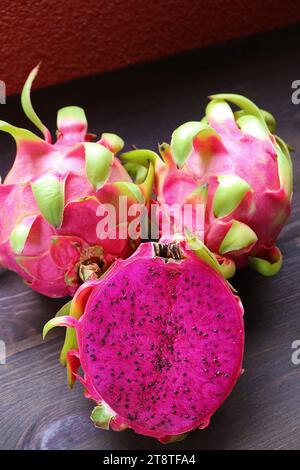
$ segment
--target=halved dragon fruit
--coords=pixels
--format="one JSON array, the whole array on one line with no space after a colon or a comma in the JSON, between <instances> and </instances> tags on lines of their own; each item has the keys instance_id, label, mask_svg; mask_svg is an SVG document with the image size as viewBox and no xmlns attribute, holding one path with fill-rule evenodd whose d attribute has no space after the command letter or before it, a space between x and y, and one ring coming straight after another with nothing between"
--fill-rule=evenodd
<instances>
[{"instance_id":1,"label":"halved dragon fruit","mask_svg":"<svg viewBox=\"0 0 300 470\"><path fill-rule=\"evenodd\" d=\"M31 104L30 91L32 83L38 71L37 66L30 74L24 86L21 98L23 110L28 117L44 135L44 140L29 131L0 121L0 130L9 133L16 140L17 150L15 162L0 189L0 203L2 210L0 225L0 264L17 272L32 289L52 297L61 297L74 294L81 282L89 278L99 277L116 258L125 258L132 254L139 242L125 235L127 227L122 226L122 237L118 230L124 222L117 217L115 229L117 237L98 237L97 228L102 216L100 214L103 204L109 203L113 205L118 216L119 211L120 195L126 198L127 206L137 203L144 203L151 193L151 173L145 184L139 186L135 185L115 154L121 150L124 144L122 139L114 134L102 134L101 139L96 142L90 140L94 137L87 133L87 121L83 109L73 106L67 107L58 111L57 124L58 129L56 142L52 145L50 133L37 116Z\"/></svg>"},{"instance_id":2,"label":"halved dragon fruit","mask_svg":"<svg viewBox=\"0 0 300 470\"><path fill-rule=\"evenodd\" d=\"M80 288L71 302L70 315L55 317L44 326L44 335L55 326L65 326L76 330L77 342L70 342L66 347L69 383L71 387L77 377L83 384L86 396L97 402L91 417L97 427L119 431L129 428L140 434L153 437L165 443L183 439L188 432L208 425L211 416L229 395L241 373L244 341L243 310L242 305L220 273L218 263L200 241L190 238L188 246L185 242L164 244L150 242L141 244L136 253L126 260L117 260L101 279L87 282ZM83 376L78 375L78 370L81 365Z\"/></svg>"},{"instance_id":3,"label":"halved dragon fruit","mask_svg":"<svg viewBox=\"0 0 300 470\"><path fill-rule=\"evenodd\" d=\"M136 150L123 154L122 159L126 162L125 167L133 174L137 181L142 181L149 161L154 163L156 172L156 190L159 202L169 205L201 202L205 207L205 217L204 242L220 259L228 276L234 275L235 266L242 267L249 264L263 274L268 276L277 273L282 263L282 256L275 244L276 240L290 213L292 193L292 164L288 148L282 139L274 135L275 121L273 117L243 96L231 94L219 94L210 97L211 101L207 107L205 117L199 122L187 122L173 132L171 144L164 144L159 147L163 162L155 152L147 150ZM242 108L234 113L227 102L231 102Z\"/></svg>"}]
</instances>

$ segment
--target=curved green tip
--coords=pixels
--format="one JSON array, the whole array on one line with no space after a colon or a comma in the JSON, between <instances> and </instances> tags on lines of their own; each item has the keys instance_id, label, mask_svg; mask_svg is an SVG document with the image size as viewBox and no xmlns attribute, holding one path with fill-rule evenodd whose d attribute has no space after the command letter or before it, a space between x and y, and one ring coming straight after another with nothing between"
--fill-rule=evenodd
<instances>
[{"instance_id":1,"label":"curved green tip","mask_svg":"<svg viewBox=\"0 0 300 470\"><path fill-rule=\"evenodd\" d=\"M243 199L248 192L253 190L247 182L241 178L235 175L223 175L218 177L219 184L215 193L213 201L213 209L215 217L224 217L228 215L236 209Z\"/></svg>"},{"instance_id":2,"label":"curved green tip","mask_svg":"<svg viewBox=\"0 0 300 470\"><path fill-rule=\"evenodd\" d=\"M265 140L269 139L269 132L265 125L263 125L261 120L254 116L250 115L244 115L237 120L237 123L240 128L244 134L247 134L261 140Z\"/></svg>"},{"instance_id":3,"label":"curved green tip","mask_svg":"<svg viewBox=\"0 0 300 470\"><path fill-rule=\"evenodd\" d=\"M220 269L225 279L229 279L233 277L236 271L236 266L234 261L228 258L224 258L221 260L219 260L219 263Z\"/></svg>"},{"instance_id":4,"label":"curved green tip","mask_svg":"<svg viewBox=\"0 0 300 470\"><path fill-rule=\"evenodd\" d=\"M128 162L123 165L124 167L136 184L140 184L144 182L148 174L148 170L146 166L134 164L133 162Z\"/></svg>"},{"instance_id":5,"label":"curved green tip","mask_svg":"<svg viewBox=\"0 0 300 470\"><path fill-rule=\"evenodd\" d=\"M144 202L144 196L139 186L132 182L127 182L119 181L121 182L116 182L112 183L117 189L118 187L119 195L120 196L126 196L135 200L139 203L143 204Z\"/></svg>"},{"instance_id":6,"label":"curved green tip","mask_svg":"<svg viewBox=\"0 0 300 470\"><path fill-rule=\"evenodd\" d=\"M110 175L113 162L113 153L101 144L89 142L90 143L84 143L86 164L86 171L87 177L90 182L96 191L103 187Z\"/></svg>"},{"instance_id":7,"label":"curved green tip","mask_svg":"<svg viewBox=\"0 0 300 470\"><path fill-rule=\"evenodd\" d=\"M63 219L65 188L65 179L59 175L53 174L48 174L40 177L31 183L32 191L40 211L44 219L48 221L52 226L56 228L60 227Z\"/></svg>"},{"instance_id":8,"label":"curved green tip","mask_svg":"<svg viewBox=\"0 0 300 470\"><path fill-rule=\"evenodd\" d=\"M207 106L205 111L208 121L211 117L215 122L222 123L225 121L229 120L233 121L234 120L234 116L232 111L228 103L222 99L213 99ZM214 97L209 97L212 98Z\"/></svg>"},{"instance_id":9,"label":"curved green tip","mask_svg":"<svg viewBox=\"0 0 300 470\"><path fill-rule=\"evenodd\" d=\"M9 239L10 245L14 253L19 254L21 254L23 250L28 236L34 219L34 218L30 217L16 225L10 235Z\"/></svg>"},{"instance_id":10,"label":"curved green tip","mask_svg":"<svg viewBox=\"0 0 300 470\"><path fill-rule=\"evenodd\" d=\"M242 95L229 93L222 93L216 94L210 96L209 98L215 100L223 100L228 101L236 105L242 109L246 113L254 116L258 118L261 122L261 123L265 128L268 132L268 128L263 115L260 109L250 100Z\"/></svg>"},{"instance_id":11,"label":"curved green tip","mask_svg":"<svg viewBox=\"0 0 300 470\"><path fill-rule=\"evenodd\" d=\"M70 301L63 305L57 312L55 316L56 317L69 316L72 303L72 300L70 300Z\"/></svg>"},{"instance_id":12,"label":"curved green tip","mask_svg":"<svg viewBox=\"0 0 300 470\"><path fill-rule=\"evenodd\" d=\"M263 116L266 123L270 132L273 134L275 133L276 129L276 121L273 115L269 112L265 110L261 109L260 109L262 116Z\"/></svg>"},{"instance_id":13,"label":"curved green tip","mask_svg":"<svg viewBox=\"0 0 300 470\"><path fill-rule=\"evenodd\" d=\"M158 146L159 152L165 164L169 169L170 170L178 168L176 167L177 163L173 155L173 151L170 144L166 143L161 143L163 144L158 144Z\"/></svg>"},{"instance_id":14,"label":"curved green tip","mask_svg":"<svg viewBox=\"0 0 300 470\"><path fill-rule=\"evenodd\" d=\"M229 252L240 250L249 246L257 242L257 236L253 230L247 225L243 223L236 220L233 220L232 224L230 228L224 238L219 248L219 250L222 255Z\"/></svg>"},{"instance_id":15,"label":"curved green tip","mask_svg":"<svg viewBox=\"0 0 300 470\"><path fill-rule=\"evenodd\" d=\"M67 362L67 352L72 349L74 349L78 347L77 342L77 338L75 330L72 328L67 328L65 338L64 344L61 350L60 355L60 363L64 366L66 366ZM72 300L68 302L57 312L56 317L68 316L72 314L71 313Z\"/></svg>"},{"instance_id":16,"label":"curved green tip","mask_svg":"<svg viewBox=\"0 0 300 470\"><path fill-rule=\"evenodd\" d=\"M72 328L67 328L65 338L64 344L61 350L60 355L60 361L61 365L66 366L67 364L67 354L69 350L74 349L78 347L77 342L77 338L75 330ZM72 300L71 300L65 304L56 314L56 317L69 316L75 316L71 314Z\"/></svg>"},{"instance_id":17,"label":"curved green tip","mask_svg":"<svg viewBox=\"0 0 300 470\"><path fill-rule=\"evenodd\" d=\"M66 362L67 379L67 383L70 389L72 389L74 385L75 381L75 376L74 378L73 372L68 362Z\"/></svg>"},{"instance_id":18,"label":"curved green tip","mask_svg":"<svg viewBox=\"0 0 300 470\"><path fill-rule=\"evenodd\" d=\"M292 159L290 153L290 151L294 151L294 149L286 143L283 139L276 135L275 138L275 139L277 143L278 144L288 160L289 160L290 165L292 166Z\"/></svg>"},{"instance_id":19,"label":"curved green tip","mask_svg":"<svg viewBox=\"0 0 300 470\"><path fill-rule=\"evenodd\" d=\"M194 253L195 255L211 267L220 274L222 275L222 271L221 271L219 263L214 255L199 238L194 235L188 230L186 229L185 234L188 246Z\"/></svg>"},{"instance_id":20,"label":"curved green tip","mask_svg":"<svg viewBox=\"0 0 300 470\"><path fill-rule=\"evenodd\" d=\"M270 277L276 275L282 267L283 260L282 259L282 255L279 249L275 247L270 260L265 259L257 257L249 257L249 265L258 272L266 277Z\"/></svg>"},{"instance_id":21,"label":"curved green tip","mask_svg":"<svg viewBox=\"0 0 300 470\"><path fill-rule=\"evenodd\" d=\"M46 141L47 142L51 143L52 140L50 132L37 115L32 105L30 93L31 91L32 84L37 75L39 70L40 64L31 71L26 81L21 94L21 104L24 112L28 118L43 134Z\"/></svg>"},{"instance_id":22,"label":"curved green tip","mask_svg":"<svg viewBox=\"0 0 300 470\"><path fill-rule=\"evenodd\" d=\"M58 111L57 116L57 128L63 132L63 129L74 126L87 127L87 119L84 111L81 107L75 106L69 106L62 108Z\"/></svg>"},{"instance_id":23,"label":"curved green tip","mask_svg":"<svg viewBox=\"0 0 300 470\"><path fill-rule=\"evenodd\" d=\"M260 111L270 132L273 134L275 133L276 127L276 121L273 115L269 112L265 110L261 109L260 110ZM239 110L235 112L234 113L234 114L236 121L241 117L247 114L245 112L244 110Z\"/></svg>"},{"instance_id":24,"label":"curved green tip","mask_svg":"<svg viewBox=\"0 0 300 470\"><path fill-rule=\"evenodd\" d=\"M278 171L281 187L283 187L287 194L290 199L293 189L293 168L291 159L288 148L282 139L275 138L277 142L275 147L277 155L278 167Z\"/></svg>"},{"instance_id":25,"label":"curved green tip","mask_svg":"<svg viewBox=\"0 0 300 470\"><path fill-rule=\"evenodd\" d=\"M42 139L26 129L16 127L4 121L0 121L0 131L2 131L8 133L13 137L16 142L17 146L21 141L36 141L40 142L44 141Z\"/></svg>"},{"instance_id":26,"label":"curved green tip","mask_svg":"<svg viewBox=\"0 0 300 470\"><path fill-rule=\"evenodd\" d=\"M188 203L197 204L201 204L205 206L207 204L208 192L208 185L209 184L205 183L195 188L186 198L185 202Z\"/></svg>"},{"instance_id":27,"label":"curved green tip","mask_svg":"<svg viewBox=\"0 0 300 470\"><path fill-rule=\"evenodd\" d=\"M200 122L193 121L184 123L180 126L173 132L171 140L171 146L173 158L176 164L180 167L184 165L186 160L190 154L192 150L193 146L193 139L200 131L206 127L204 123Z\"/></svg>"},{"instance_id":28,"label":"curved green tip","mask_svg":"<svg viewBox=\"0 0 300 470\"><path fill-rule=\"evenodd\" d=\"M133 165L142 165L147 167L150 161L155 166L156 162L161 160L157 153L153 151L146 149L134 149L136 150L129 151L124 153L120 155L120 160L125 163L125 164L130 163Z\"/></svg>"},{"instance_id":29,"label":"curved green tip","mask_svg":"<svg viewBox=\"0 0 300 470\"><path fill-rule=\"evenodd\" d=\"M67 316L62 316L58 317L55 317L50 320L44 325L43 330L43 338L44 340L46 336L50 330L58 326L70 327L75 326L75 324L76 320L74 318Z\"/></svg>"},{"instance_id":30,"label":"curved green tip","mask_svg":"<svg viewBox=\"0 0 300 470\"><path fill-rule=\"evenodd\" d=\"M144 197L145 202L149 202L150 198L151 199L153 188L155 171L154 173L154 167L152 163L150 163L149 166L146 178L145 179L142 183L138 185Z\"/></svg>"},{"instance_id":31,"label":"curved green tip","mask_svg":"<svg viewBox=\"0 0 300 470\"><path fill-rule=\"evenodd\" d=\"M67 328L64 343L60 353L60 358L59 358L61 365L66 366L67 362L67 354L69 350L74 349L78 347L77 338L75 330L72 328Z\"/></svg>"}]
</instances>

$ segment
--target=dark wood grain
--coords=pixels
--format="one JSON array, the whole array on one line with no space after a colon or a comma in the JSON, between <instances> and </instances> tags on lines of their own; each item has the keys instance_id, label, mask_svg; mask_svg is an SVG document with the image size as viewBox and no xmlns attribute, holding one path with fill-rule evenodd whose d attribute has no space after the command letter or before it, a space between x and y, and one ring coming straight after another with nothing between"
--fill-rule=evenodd
<instances>
[{"instance_id":1,"label":"dark wood grain","mask_svg":"<svg viewBox=\"0 0 300 470\"><path fill-rule=\"evenodd\" d=\"M33 100L42 118L54 129L56 109L65 105L77 104L86 108L91 132L114 131L123 136L127 143L155 149L157 142L168 140L173 129L186 120L196 120L202 115L207 96L213 92L230 91L247 95L262 107L271 111L277 116L278 133L296 149L300 149L300 107L291 103L291 82L300 78L300 36L298 27L280 32L215 47L184 56L70 83L33 93ZM300 449L300 367L291 363L291 343L300 337L300 298L299 275L300 249L300 202L299 198L300 176L300 157L297 151L294 156L295 172L295 191L292 217L280 236L279 244L284 254L284 267L274 279L263 278L248 269L241 271L236 277L235 282L245 306L246 335L245 372L231 396L213 418L210 427L203 431L194 432L187 440L168 447L174 449ZM0 365L0 449L167 449L153 440L137 436L131 432L117 433L95 430L88 419L93 404L83 398L81 387L78 383L73 391L67 389L64 371L56 360L64 331L53 332L44 344L41 338L41 327L56 311L63 302L45 298L29 290L14 273L1 272L0 277L0 339L6 342L8 355L6 365ZM12 97L0 110L2 118L19 125L28 125L22 115L18 98ZM14 145L6 135L0 135L1 170L3 176L13 161Z\"/></svg>"}]
</instances>

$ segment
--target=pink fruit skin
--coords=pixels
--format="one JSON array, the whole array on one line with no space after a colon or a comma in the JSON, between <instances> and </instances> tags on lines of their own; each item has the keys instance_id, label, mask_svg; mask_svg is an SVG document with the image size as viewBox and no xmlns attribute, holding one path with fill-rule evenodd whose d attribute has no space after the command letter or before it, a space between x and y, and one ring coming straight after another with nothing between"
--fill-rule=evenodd
<instances>
[{"instance_id":1,"label":"pink fruit skin","mask_svg":"<svg viewBox=\"0 0 300 470\"><path fill-rule=\"evenodd\" d=\"M276 240L283 226L290 215L291 207L290 200L279 182L275 152L267 142L263 143L252 137L247 138L243 137L239 141L230 142L230 152L225 151L229 139L226 134L222 137L225 149L220 153L212 155L205 169L199 165L199 153L195 148L186 169L188 177L184 183L181 179L181 201L201 184L208 183L208 197L205 224L205 243L213 252L218 253L222 241L231 226L232 219L238 220L250 226L256 233L258 240L254 246L247 247L243 252L230 253L232 257L239 267L245 266L249 254L258 253L264 250L272 250ZM233 174L239 176L249 183L254 190L252 194L245 198L236 210L226 217L216 218L213 213L212 204L217 184L217 175ZM178 193L178 187L174 188L175 194L172 190L169 177L172 181L171 173L163 186L159 198L160 202L179 202ZM256 208L253 212L253 203Z\"/></svg>"},{"instance_id":2,"label":"pink fruit skin","mask_svg":"<svg viewBox=\"0 0 300 470\"><path fill-rule=\"evenodd\" d=\"M117 204L118 190L114 182L131 182L131 179L117 157L113 156L108 178L103 186L97 190L87 178L85 149L84 144L91 141L91 136L87 132L87 124L82 110L83 118L68 116L61 117L58 121L57 141L52 145L49 131L44 131L45 141L33 134L16 136L17 149L16 158L13 166L0 188L0 204L2 208L0 223L0 264L9 269L16 271L32 289L51 297L61 297L74 294L79 285L78 270L79 264L95 256L100 257L104 270L118 257L127 257L133 252L136 244L127 239L101 240L97 237L96 228L101 219L96 213L102 202L109 202L112 197ZM43 175L52 175L64 183L64 205L62 222L59 227L55 227L42 216L33 193L31 184ZM21 223L28 228L28 235L20 252L15 252L10 241L10 237L15 227ZM99 148L107 148L111 151L115 151L110 139L106 137L98 141ZM9 125L0 121L4 131ZM32 73L36 74L37 68Z\"/></svg>"},{"instance_id":3,"label":"pink fruit skin","mask_svg":"<svg viewBox=\"0 0 300 470\"><path fill-rule=\"evenodd\" d=\"M79 141L73 144L73 131L72 136L60 134L57 142L53 145L43 142L37 146L35 142L24 144L19 147L14 165L4 182L0 187L0 201L1 207L6 208L0 222L0 261L2 265L17 272L29 284L31 288L43 294L53 297L61 297L74 294L78 286L76 266L86 248L101 246L96 233L96 227L101 219L96 214L97 208L101 203L101 189L96 192L87 179L85 172L85 159L84 148ZM60 228L54 228L41 216L32 192L30 183L33 179L54 169L65 174L65 205L63 222ZM14 227L26 218L30 218L31 228L22 253L17 255L13 252L9 242L9 237ZM109 242L104 240L105 252L105 263L110 264L117 257L127 257L132 253L133 249L127 241L119 240ZM114 188L110 185L115 181L131 181L127 173L123 168L117 158L114 158L112 170L109 180L106 184L106 192L114 193ZM82 142L86 140L86 135L82 135Z\"/></svg>"},{"instance_id":4,"label":"pink fruit skin","mask_svg":"<svg viewBox=\"0 0 300 470\"><path fill-rule=\"evenodd\" d=\"M79 320L69 317L56 318L56 324L76 327L78 349L69 351L67 358L74 379L78 377L86 389L86 395L97 403L106 403L114 413L109 426L115 430L121 430L128 427L141 434L154 437L163 442L168 442L192 430L205 427L209 424L210 418L228 396L241 373L244 342L243 310L240 302L220 275L191 252L186 252L187 258L179 262L167 262L154 255L153 243L143 243L128 260L118 260L100 281L91 281L82 286L73 299L73 304L79 303L81 312L84 290L89 290L83 313ZM83 379L76 374L80 364L84 374Z\"/></svg>"}]
</instances>

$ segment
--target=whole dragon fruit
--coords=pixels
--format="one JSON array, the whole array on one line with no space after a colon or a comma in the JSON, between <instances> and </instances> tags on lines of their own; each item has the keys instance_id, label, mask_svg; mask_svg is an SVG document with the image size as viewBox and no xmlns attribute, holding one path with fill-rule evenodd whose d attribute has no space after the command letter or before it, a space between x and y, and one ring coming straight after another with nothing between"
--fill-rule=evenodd
<instances>
[{"instance_id":1,"label":"whole dragon fruit","mask_svg":"<svg viewBox=\"0 0 300 470\"><path fill-rule=\"evenodd\" d=\"M218 94L210 97L211 101L207 107L205 117L199 122L187 122L173 132L171 144L162 144L159 148L163 162L155 152L147 150L136 150L126 153L121 157L126 162L125 167L133 174L137 181L141 181L149 161L154 163L156 172L156 190L159 202L170 206L178 202L183 208L186 203L196 203L200 201L204 206L204 242L218 257L228 277L233 275L236 268L249 264L263 274L268 276L277 273L282 263L282 256L275 244L276 240L290 213L292 193L292 165L288 147L281 138L272 134L275 129L275 121L272 115L260 109L248 99L239 95L229 94ZM242 108L234 113L227 102L231 102Z\"/></svg>"},{"instance_id":2,"label":"whole dragon fruit","mask_svg":"<svg viewBox=\"0 0 300 470\"><path fill-rule=\"evenodd\" d=\"M61 297L74 294L82 280L98 277L118 257L125 258L130 255L138 244L138 240L133 240L128 236L118 236L118 229L127 230L119 215L120 195L125 198L128 206L137 203L142 203L151 191L151 174L142 186L135 185L118 159L113 155L123 148L123 140L115 134L103 134L98 142L90 142L93 136L87 133L87 122L83 109L73 106L64 108L58 111L57 124L58 129L56 142L52 145L50 133L37 116L31 104L30 91L32 83L38 71L38 66L30 74L24 86L21 98L23 110L28 117L44 135L44 140L29 131L0 121L0 130L9 133L16 140L17 150L16 158L12 168L0 188L0 202L2 209L0 224L0 264L18 273L32 289L52 297ZM96 231L101 218L99 211L107 203L113 204L116 211L116 236L99 237Z\"/></svg>"},{"instance_id":3,"label":"whole dragon fruit","mask_svg":"<svg viewBox=\"0 0 300 470\"><path fill-rule=\"evenodd\" d=\"M55 317L44 326L44 336L54 326L64 326L76 329L77 343L67 350L68 380L71 387L77 377L83 385L86 397L94 400L97 404L90 416L97 427L119 431L129 428L140 434L154 437L164 443L183 439L189 431L208 426L211 416L226 399L241 373L244 341L243 310L239 298L235 296L220 273L218 264L213 256L199 240L189 238L190 249L186 242L163 244L150 242L141 244L136 253L126 260L119 260L98 280L89 281L82 285L71 302L70 315ZM81 365L84 376L78 375L78 369Z\"/></svg>"}]
</instances>

